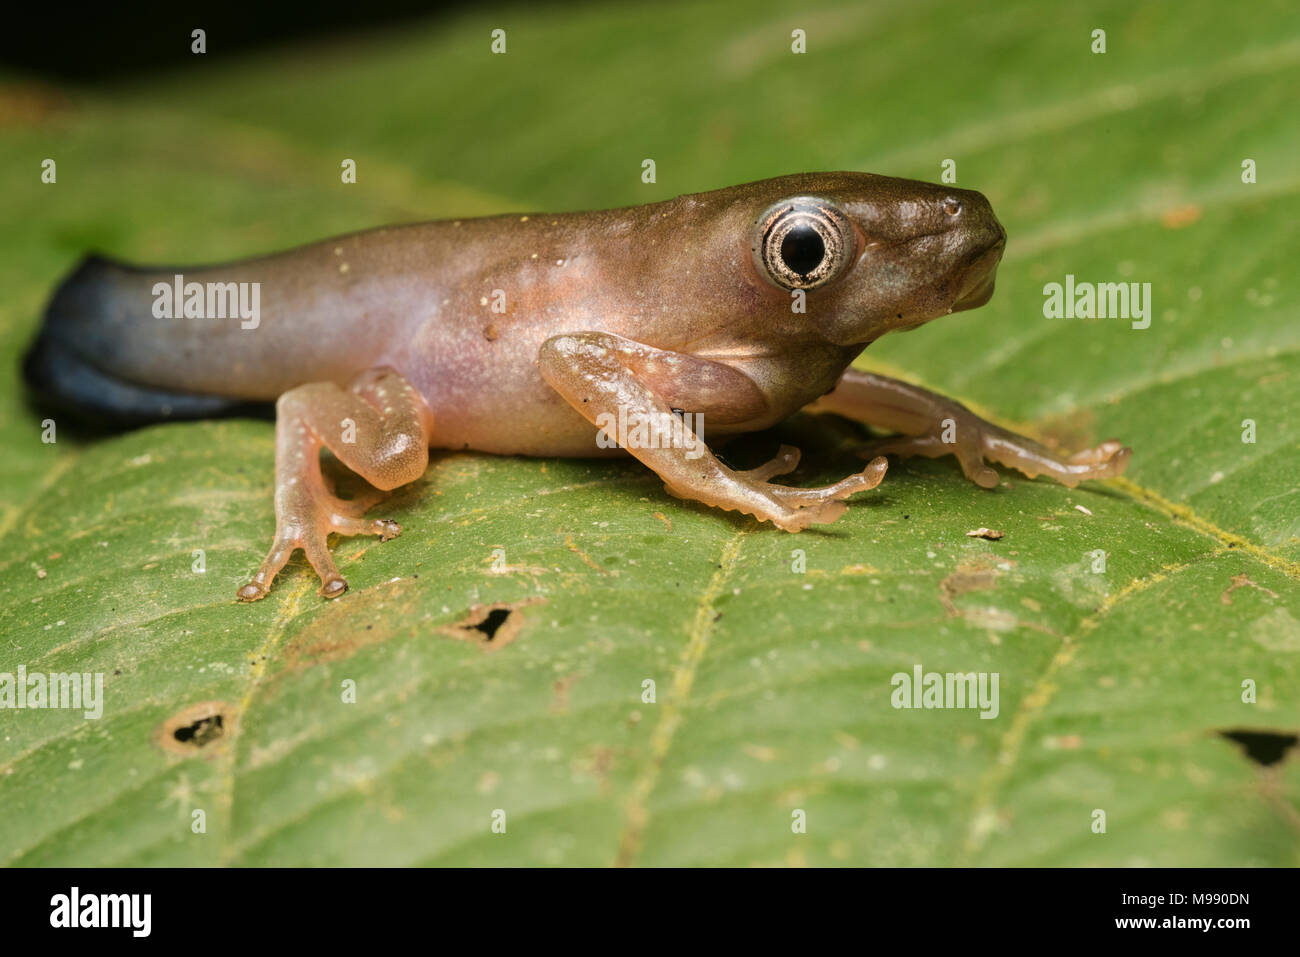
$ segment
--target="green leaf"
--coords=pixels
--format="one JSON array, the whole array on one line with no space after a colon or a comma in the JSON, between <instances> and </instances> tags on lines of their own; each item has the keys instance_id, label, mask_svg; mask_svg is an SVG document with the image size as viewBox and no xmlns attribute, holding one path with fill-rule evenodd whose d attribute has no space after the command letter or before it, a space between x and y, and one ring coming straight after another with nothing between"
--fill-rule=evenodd
<instances>
[{"instance_id":1,"label":"green leaf","mask_svg":"<svg viewBox=\"0 0 1300 957\"><path fill-rule=\"evenodd\" d=\"M1300 84L1300 18L1287 0L1258 3L1240 17L1213 3L1044 5L1022 0L990 10L960 3L840 5L805 16L774 3L492 11L238 62L223 58L217 37L190 72L102 91L59 90L16 76L0 87L4 299L0 301L0 439L6 452L0 518L0 670L104 674L103 718L66 710L0 710L0 861L12 864L1300 864L1300 794L1293 748L1271 764L1262 755L1300 729L1300 284L1294 92ZM992 493L967 483L950 460L900 462L836 524L796 536L672 497L637 463L513 459L448 452L384 507L407 531L395 541L340 540L334 551L353 591L328 604L299 560L255 606L232 601L272 533L272 425L258 421L176 424L96 437L59 423L57 444L41 442L41 415L24 403L16 365L53 283L89 247L138 261L215 261L399 220L643 202L796 170L854 168L934 180L951 157L960 183L988 194L1011 239L990 305L875 344L860 362L958 397L992 419L1074 448L1115 434L1136 450L1126 477L1073 490L1011 475ZM863 430L840 420L801 416L727 453L748 466L790 441L806 451L794 484L826 482L856 469ZM1065 277L1152 283L1153 323L1042 318L1043 285ZM894 709L892 677L924 671L998 673L999 711ZM494 606L512 609L494 638L462 627ZM508 30L508 54L488 53L492 28ZM342 158L358 160L357 185L338 182ZM40 184L42 158L58 159L58 184ZM791 29L807 30L808 53L790 53ZM645 157L657 160L658 183L639 182ZM1107 53L1089 52L1094 28L1107 30ZM1243 159L1256 160L1258 183L1241 183Z\"/></svg>"}]
</instances>

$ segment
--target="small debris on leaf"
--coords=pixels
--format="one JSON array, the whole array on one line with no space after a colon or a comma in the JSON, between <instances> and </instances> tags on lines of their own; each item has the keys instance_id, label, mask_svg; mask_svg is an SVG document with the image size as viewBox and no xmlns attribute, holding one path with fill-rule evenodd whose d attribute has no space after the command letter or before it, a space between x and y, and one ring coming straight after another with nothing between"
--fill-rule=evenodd
<instances>
[{"instance_id":1,"label":"small debris on leaf","mask_svg":"<svg viewBox=\"0 0 1300 957\"><path fill-rule=\"evenodd\" d=\"M1004 537L1005 533L1003 531L991 529L986 527L976 529L965 532L968 537L981 538L989 540L998 540Z\"/></svg>"},{"instance_id":2,"label":"small debris on leaf","mask_svg":"<svg viewBox=\"0 0 1300 957\"><path fill-rule=\"evenodd\" d=\"M1074 508L1084 514L1091 516L1093 513L1089 509L1082 505L1075 505Z\"/></svg>"}]
</instances>

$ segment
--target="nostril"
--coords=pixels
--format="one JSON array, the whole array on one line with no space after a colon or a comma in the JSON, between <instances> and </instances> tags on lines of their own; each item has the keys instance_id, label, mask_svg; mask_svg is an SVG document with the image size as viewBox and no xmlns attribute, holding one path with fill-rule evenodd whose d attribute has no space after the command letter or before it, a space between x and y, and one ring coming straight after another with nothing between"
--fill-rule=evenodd
<instances>
[{"instance_id":1,"label":"nostril","mask_svg":"<svg viewBox=\"0 0 1300 957\"><path fill-rule=\"evenodd\" d=\"M945 213L950 217L954 217L961 213L962 209L962 205L960 201L951 198L945 201L944 208Z\"/></svg>"}]
</instances>

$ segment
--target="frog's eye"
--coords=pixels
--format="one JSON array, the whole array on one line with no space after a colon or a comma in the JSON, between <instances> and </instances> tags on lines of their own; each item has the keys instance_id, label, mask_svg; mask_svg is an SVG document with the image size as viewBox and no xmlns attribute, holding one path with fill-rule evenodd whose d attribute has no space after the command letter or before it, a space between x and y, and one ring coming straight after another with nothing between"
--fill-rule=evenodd
<instances>
[{"instance_id":1,"label":"frog's eye","mask_svg":"<svg viewBox=\"0 0 1300 957\"><path fill-rule=\"evenodd\" d=\"M753 245L753 256L760 273L776 285L788 289L816 289L839 277L851 260L855 242L852 227L844 213L827 202L813 198L797 198L779 203L768 209L759 220Z\"/></svg>"}]
</instances>

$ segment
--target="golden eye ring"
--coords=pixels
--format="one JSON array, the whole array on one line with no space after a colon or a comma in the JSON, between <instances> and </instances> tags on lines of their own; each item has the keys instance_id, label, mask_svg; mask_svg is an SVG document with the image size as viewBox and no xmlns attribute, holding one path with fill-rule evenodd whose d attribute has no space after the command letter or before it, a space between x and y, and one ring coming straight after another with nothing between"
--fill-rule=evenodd
<instances>
[{"instance_id":1,"label":"golden eye ring","mask_svg":"<svg viewBox=\"0 0 1300 957\"><path fill-rule=\"evenodd\" d=\"M854 236L852 226L847 216L832 204L814 197L797 197L773 205L759 219L752 248L755 265L764 277L781 288L811 290L824 286L840 276L853 258Z\"/></svg>"}]
</instances>

